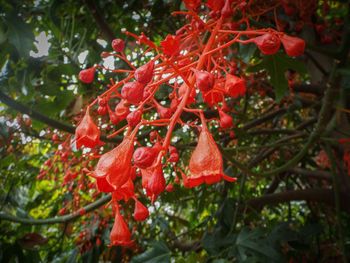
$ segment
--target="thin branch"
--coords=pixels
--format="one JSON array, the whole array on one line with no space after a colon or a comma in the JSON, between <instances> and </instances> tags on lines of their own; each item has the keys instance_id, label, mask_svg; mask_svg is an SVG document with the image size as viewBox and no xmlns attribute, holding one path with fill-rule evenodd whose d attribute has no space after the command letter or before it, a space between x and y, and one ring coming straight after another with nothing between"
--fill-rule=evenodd
<instances>
[{"instance_id":1,"label":"thin branch","mask_svg":"<svg viewBox=\"0 0 350 263\"><path fill-rule=\"evenodd\" d=\"M102 35L103 35L111 42L116 38L112 30L109 26L108 24L100 13L97 7L94 2L95 1L87 0L85 2L85 3L91 14L98 25L101 31Z\"/></svg>"},{"instance_id":2,"label":"thin branch","mask_svg":"<svg viewBox=\"0 0 350 263\"><path fill-rule=\"evenodd\" d=\"M335 203L334 198L334 194L333 190L329 189L314 189L310 189L296 190L264 195L253 199L247 200L246 205L251 208L258 210L262 209L263 206L268 205L274 205L287 202L294 201L299 201L318 202L326 204L334 207ZM349 201L344 196L341 206L344 211L350 212L350 207L347 205Z\"/></svg>"},{"instance_id":3,"label":"thin branch","mask_svg":"<svg viewBox=\"0 0 350 263\"><path fill-rule=\"evenodd\" d=\"M13 222L17 223L33 225L44 225L51 224L64 223L76 220L82 216L76 211L74 213L58 217L45 219L37 219L23 218L8 214L4 212L0 212L0 220L4 220ZM82 208L87 212L85 213L87 213L92 211L100 207L111 200L111 195L109 194L107 195L102 197L96 201Z\"/></svg>"},{"instance_id":4,"label":"thin branch","mask_svg":"<svg viewBox=\"0 0 350 263\"><path fill-rule=\"evenodd\" d=\"M54 128L73 134L75 133L75 127L61 122L48 117L45 115L40 113L21 103L9 97L2 92L0 90L0 101L1 101L9 107L23 114L27 114L28 115L32 118L42 123L44 123ZM116 137L109 139L107 139L105 135L101 135L101 140L105 142L119 143L123 140L122 139L121 137Z\"/></svg>"}]
</instances>

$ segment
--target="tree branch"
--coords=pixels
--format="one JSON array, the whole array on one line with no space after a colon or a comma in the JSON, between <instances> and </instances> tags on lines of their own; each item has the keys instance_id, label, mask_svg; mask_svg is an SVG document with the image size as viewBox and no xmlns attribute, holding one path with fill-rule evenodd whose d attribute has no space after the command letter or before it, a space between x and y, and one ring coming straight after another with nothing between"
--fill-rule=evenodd
<instances>
[{"instance_id":1,"label":"tree branch","mask_svg":"<svg viewBox=\"0 0 350 263\"><path fill-rule=\"evenodd\" d=\"M60 223L64 223L68 222L73 221L81 217L83 215L80 215L78 211L74 212L74 213L58 217L45 219L37 219L23 218L8 214L4 212L0 212L0 220L4 220L13 222L17 223L33 225L43 225ZM107 195L102 197L96 201L82 208L87 212L85 213L87 213L92 211L100 207L111 200L111 195L109 194Z\"/></svg>"},{"instance_id":2,"label":"tree branch","mask_svg":"<svg viewBox=\"0 0 350 263\"><path fill-rule=\"evenodd\" d=\"M334 198L334 194L333 190L329 189L305 189L299 190L289 191L271 194L267 194L256 198L251 199L246 202L246 206L253 209L260 210L263 206L268 205L274 205L287 202L294 201L301 201L318 202L326 204L334 207L335 203ZM350 202L349 197L343 196L341 206L342 209L350 214L350 208L347 204Z\"/></svg>"},{"instance_id":3,"label":"tree branch","mask_svg":"<svg viewBox=\"0 0 350 263\"><path fill-rule=\"evenodd\" d=\"M19 102L9 97L2 92L0 90L0 101L1 101L9 107L23 114L27 114L28 115L32 118L38 121L46 124L54 128L73 134L75 133L75 127L61 122L48 117L46 115L42 114ZM105 135L101 135L101 140L105 142L120 143L122 140L122 138L117 136L113 138L107 139Z\"/></svg>"}]
</instances>

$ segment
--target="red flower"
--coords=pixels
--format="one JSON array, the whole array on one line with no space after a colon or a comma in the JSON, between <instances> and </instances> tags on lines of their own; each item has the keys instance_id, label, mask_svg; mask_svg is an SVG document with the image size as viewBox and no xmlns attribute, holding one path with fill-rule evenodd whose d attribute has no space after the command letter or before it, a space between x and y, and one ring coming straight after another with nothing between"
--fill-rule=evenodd
<instances>
[{"instance_id":1,"label":"red flower","mask_svg":"<svg viewBox=\"0 0 350 263\"><path fill-rule=\"evenodd\" d=\"M147 208L139 201L135 198L134 197L135 203L134 213L133 215L136 221L142 222L143 221L149 217L149 212Z\"/></svg>"},{"instance_id":2,"label":"red flower","mask_svg":"<svg viewBox=\"0 0 350 263\"><path fill-rule=\"evenodd\" d=\"M148 83L152 80L154 67L154 61L150 61L147 63L135 70L135 72L134 76L138 83L146 84Z\"/></svg>"},{"instance_id":3,"label":"red flower","mask_svg":"<svg viewBox=\"0 0 350 263\"><path fill-rule=\"evenodd\" d=\"M210 9L215 11L219 11L223 8L225 1L226 0L207 0L207 4Z\"/></svg>"},{"instance_id":4,"label":"red flower","mask_svg":"<svg viewBox=\"0 0 350 263\"><path fill-rule=\"evenodd\" d=\"M131 238L131 234L126 224L123 219L122 215L120 213L118 207L116 210L115 220L110 236L111 244L108 246L114 246L119 245L124 246L128 246L133 243L133 241L129 239ZM118 206L117 203L116 206Z\"/></svg>"},{"instance_id":5,"label":"red flower","mask_svg":"<svg viewBox=\"0 0 350 263\"><path fill-rule=\"evenodd\" d=\"M287 54L290 56L295 57L303 54L305 49L305 41L302 39L295 37L293 37L283 34L280 38Z\"/></svg>"},{"instance_id":6,"label":"red flower","mask_svg":"<svg viewBox=\"0 0 350 263\"><path fill-rule=\"evenodd\" d=\"M223 163L221 154L214 140L205 123L203 122L203 126L199 138L198 143L191 157L189 164L189 168L191 175L187 177L183 174L184 184L185 187L194 187L199 185L204 182L208 184L216 183L220 181L222 176L226 180L232 182L237 180L236 178L232 178L225 175L223 171Z\"/></svg>"},{"instance_id":7,"label":"red flower","mask_svg":"<svg viewBox=\"0 0 350 263\"><path fill-rule=\"evenodd\" d=\"M134 165L138 167L138 168L145 169L151 166L156 158L159 151L152 147L138 147L133 154L133 157Z\"/></svg>"},{"instance_id":8,"label":"red flower","mask_svg":"<svg viewBox=\"0 0 350 263\"><path fill-rule=\"evenodd\" d=\"M126 202L131 198L134 196L134 185L130 176L129 178L125 184L119 189L116 191L112 192L113 201L114 200L115 200L119 201L123 199Z\"/></svg>"},{"instance_id":9,"label":"red flower","mask_svg":"<svg viewBox=\"0 0 350 263\"><path fill-rule=\"evenodd\" d=\"M123 40L121 39L114 39L112 42L112 48L117 52L122 52L124 50L125 46L125 44Z\"/></svg>"},{"instance_id":10,"label":"red flower","mask_svg":"<svg viewBox=\"0 0 350 263\"><path fill-rule=\"evenodd\" d=\"M221 110L219 110L220 121L219 123L221 128L224 129L232 128L233 124L233 120L232 117L223 111Z\"/></svg>"},{"instance_id":11,"label":"red flower","mask_svg":"<svg viewBox=\"0 0 350 263\"><path fill-rule=\"evenodd\" d=\"M95 67L91 68L89 68L87 69L81 70L78 76L79 80L85 83L91 83L93 81L94 77Z\"/></svg>"},{"instance_id":12,"label":"red flower","mask_svg":"<svg viewBox=\"0 0 350 263\"><path fill-rule=\"evenodd\" d=\"M192 9L196 9L200 4L201 0L183 0L184 5L189 9L192 8Z\"/></svg>"},{"instance_id":13,"label":"red flower","mask_svg":"<svg viewBox=\"0 0 350 263\"><path fill-rule=\"evenodd\" d=\"M201 71L195 70L196 82L197 86L201 91L206 92L212 89L214 85L215 79L213 75L209 72L205 71Z\"/></svg>"},{"instance_id":14,"label":"red flower","mask_svg":"<svg viewBox=\"0 0 350 263\"><path fill-rule=\"evenodd\" d=\"M98 144L102 145L104 143L99 140L101 132L94 123L89 113L89 106L86 111L85 115L75 131L75 140L77 149L80 149L83 145L86 147L92 148Z\"/></svg>"},{"instance_id":15,"label":"red flower","mask_svg":"<svg viewBox=\"0 0 350 263\"><path fill-rule=\"evenodd\" d=\"M124 85L121 91L121 94L125 100L126 99L129 102L133 104L136 104L143 100L144 86L145 85L141 83L136 81L137 82L128 82L125 84Z\"/></svg>"},{"instance_id":16,"label":"red flower","mask_svg":"<svg viewBox=\"0 0 350 263\"><path fill-rule=\"evenodd\" d=\"M246 81L242 78L240 78L234 75L228 74L226 76L225 89L228 94L232 97L237 98L240 94L242 97L245 93L246 91Z\"/></svg>"},{"instance_id":17,"label":"red flower","mask_svg":"<svg viewBox=\"0 0 350 263\"><path fill-rule=\"evenodd\" d=\"M255 38L254 41L263 54L267 55L271 55L276 53L279 49L280 48L281 40L274 34L270 32L267 33L261 36Z\"/></svg>"},{"instance_id":18,"label":"red flower","mask_svg":"<svg viewBox=\"0 0 350 263\"><path fill-rule=\"evenodd\" d=\"M102 155L97 164L95 171L89 172L88 176L89 175L97 179L97 186L101 192L111 192L115 190L120 189L127 181L130 177L131 171L131 159L133 151L133 136L126 136L123 140L117 147L110 151Z\"/></svg>"},{"instance_id":19,"label":"red flower","mask_svg":"<svg viewBox=\"0 0 350 263\"><path fill-rule=\"evenodd\" d=\"M173 36L169 34L164 41L161 41L160 44L163 48L163 50L164 54L168 56L177 55L178 55L180 51L179 47L180 49L181 40L179 36Z\"/></svg>"}]
</instances>

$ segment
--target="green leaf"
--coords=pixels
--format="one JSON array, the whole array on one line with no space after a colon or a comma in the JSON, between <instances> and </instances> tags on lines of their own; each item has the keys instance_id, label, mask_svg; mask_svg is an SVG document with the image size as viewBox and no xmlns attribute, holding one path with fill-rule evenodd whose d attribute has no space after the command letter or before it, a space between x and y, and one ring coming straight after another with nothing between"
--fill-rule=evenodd
<instances>
[{"instance_id":1,"label":"green leaf","mask_svg":"<svg viewBox=\"0 0 350 263\"><path fill-rule=\"evenodd\" d=\"M282 53L279 52L273 55L265 55L260 63L254 65L247 68L247 72L257 72L263 70L267 70L270 78L270 81L274 88L275 94L275 98L277 102L281 100L287 92L288 88L288 82L284 74L288 69L291 69L298 72L302 74L306 74L307 70L306 66L303 62L296 59L290 57Z\"/></svg>"},{"instance_id":2,"label":"green leaf","mask_svg":"<svg viewBox=\"0 0 350 263\"><path fill-rule=\"evenodd\" d=\"M34 46L33 47L34 36L33 31L30 26L30 25L24 22L21 17L17 16L18 15L14 13L6 17L7 18L6 22L8 27L8 38L10 43L15 46L19 55L22 57L27 57L29 56L29 52Z\"/></svg>"},{"instance_id":3,"label":"green leaf","mask_svg":"<svg viewBox=\"0 0 350 263\"><path fill-rule=\"evenodd\" d=\"M170 251L168 247L164 242L160 241L159 241L152 244L152 247L143 253L136 256L132 258L131 263L169 263L170 261Z\"/></svg>"}]
</instances>

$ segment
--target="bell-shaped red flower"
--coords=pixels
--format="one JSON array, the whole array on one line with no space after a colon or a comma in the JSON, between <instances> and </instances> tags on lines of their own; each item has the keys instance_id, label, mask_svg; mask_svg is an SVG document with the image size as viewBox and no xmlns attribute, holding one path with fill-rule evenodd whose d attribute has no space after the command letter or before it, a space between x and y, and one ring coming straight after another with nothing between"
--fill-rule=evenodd
<instances>
[{"instance_id":1,"label":"bell-shaped red flower","mask_svg":"<svg viewBox=\"0 0 350 263\"><path fill-rule=\"evenodd\" d=\"M201 71L195 70L196 82L197 86L201 91L206 92L212 89L214 84L215 80L214 76L209 72L205 71Z\"/></svg>"},{"instance_id":2,"label":"bell-shaped red flower","mask_svg":"<svg viewBox=\"0 0 350 263\"><path fill-rule=\"evenodd\" d=\"M219 110L220 121L219 123L221 128L224 129L228 129L232 127L233 125L233 121L232 117L223 111L221 110Z\"/></svg>"},{"instance_id":3,"label":"bell-shaped red flower","mask_svg":"<svg viewBox=\"0 0 350 263\"><path fill-rule=\"evenodd\" d=\"M227 74L226 77L225 87L225 91L232 97L236 98L240 95L242 96L245 94L246 90L246 81L242 78L235 76L236 75Z\"/></svg>"},{"instance_id":4,"label":"bell-shaped red flower","mask_svg":"<svg viewBox=\"0 0 350 263\"><path fill-rule=\"evenodd\" d=\"M270 32L267 33L261 36L257 37L253 40L256 44L259 49L260 49L262 53L266 55L270 55L274 54L279 50L281 42L279 38L274 34Z\"/></svg>"},{"instance_id":5,"label":"bell-shaped red flower","mask_svg":"<svg viewBox=\"0 0 350 263\"><path fill-rule=\"evenodd\" d=\"M81 70L78 76L79 80L85 83L91 83L93 81L94 77L95 67L91 68L89 68L87 69Z\"/></svg>"},{"instance_id":6,"label":"bell-shaped red flower","mask_svg":"<svg viewBox=\"0 0 350 263\"><path fill-rule=\"evenodd\" d=\"M296 37L293 37L283 34L280 38L286 52L289 56L295 57L303 54L305 49L305 45L306 45L304 40Z\"/></svg>"},{"instance_id":7,"label":"bell-shaped red flower","mask_svg":"<svg viewBox=\"0 0 350 263\"><path fill-rule=\"evenodd\" d=\"M126 183L119 189L116 191L112 192L112 199L118 201L123 200L126 202L131 198L134 196L134 185L130 176Z\"/></svg>"},{"instance_id":8,"label":"bell-shaped red flower","mask_svg":"<svg viewBox=\"0 0 350 263\"><path fill-rule=\"evenodd\" d=\"M97 179L97 183L104 187L105 191L111 187L115 190L120 189L127 181L130 177L131 169L131 161L133 150L133 142L134 144L133 136L125 136L123 140L117 147L110 151L102 155L97 164L95 171L89 173L89 175ZM102 189L99 190L102 191Z\"/></svg>"},{"instance_id":9,"label":"bell-shaped red flower","mask_svg":"<svg viewBox=\"0 0 350 263\"><path fill-rule=\"evenodd\" d=\"M154 61L150 61L147 63L135 70L135 72L134 76L138 83L147 84L152 80L154 67Z\"/></svg>"},{"instance_id":10,"label":"bell-shaped red flower","mask_svg":"<svg viewBox=\"0 0 350 263\"><path fill-rule=\"evenodd\" d=\"M221 154L214 140L204 121L202 124L203 126L199 136L198 143L190 159L189 164L190 176L184 178L184 187L194 187L199 185L204 182L208 184L216 183L223 177L224 179L232 182L237 180L236 178L232 178L224 174L223 169L223 162Z\"/></svg>"},{"instance_id":11,"label":"bell-shaped red flower","mask_svg":"<svg viewBox=\"0 0 350 263\"><path fill-rule=\"evenodd\" d=\"M172 116L172 112L171 109L161 106L159 103L155 102L155 106L158 113L161 119L168 119Z\"/></svg>"},{"instance_id":12,"label":"bell-shaped red flower","mask_svg":"<svg viewBox=\"0 0 350 263\"><path fill-rule=\"evenodd\" d=\"M124 246L128 246L133 243L133 241L129 239L131 238L131 234L128 228L128 227L124 221L122 216L120 213L118 207L116 210L115 221L111 231L110 237L111 243L109 246L115 246L119 245ZM118 206L118 205L119 204L115 205Z\"/></svg>"},{"instance_id":13,"label":"bell-shaped red flower","mask_svg":"<svg viewBox=\"0 0 350 263\"><path fill-rule=\"evenodd\" d=\"M163 48L163 51L165 55L170 56L174 55L178 55L180 51L180 48L181 40L179 36L173 36L169 34L166 38L166 39L160 42L160 44Z\"/></svg>"},{"instance_id":14,"label":"bell-shaped red flower","mask_svg":"<svg viewBox=\"0 0 350 263\"><path fill-rule=\"evenodd\" d=\"M143 100L144 86L145 85L141 83L136 81L137 82L128 82L125 84L124 85L121 91L121 95L129 102L133 104L136 104Z\"/></svg>"},{"instance_id":15,"label":"bell-shaped red flower","mask_svg":"<svg viewBox=\"0 0 350 263\"><path fill-rule=\"evenodd\" d=\"M136 110L131 112L127 115L126 119L128 123L131 127L134 127L138 125L136 124L139 124L141 120L142 116L142 111L140 110Z\"/></svg>"},{"instance_id":16,"label":"bell-shaped red flower","mask_svg":"<svg viewBox=\"0 0 350 263\"><path fill-rule=\"evenodd\" d=\"M225 0L207 0L207 4L210 9L216 11L218 11L222 9L225 3Z\"/></svg>"},{"instance_id":17,"label":"bell-shaped red flower","mask_svg":"<svg viewBox=\"0 0 350 263\"><path fill-rule=\"evenodd\" d=\"M89 106L86 111L85 115L78 126L75 131L75 135L76 149L80 149L83 144L86 147L92 148L98 144L102 145L104 143L99 140L101 132L100 131L93 121L89 113Z\"/></svg>"},{"instance_id":18,"label":"bell-shaped red flower","mask_svg":"<svg viewBox=\"0 0 350 263\"><path fill-rule=\"evenodd\" d=\"M184 5L189 9L189 8L196 9L200 4L201 0L183 0Z\"/></svg>"},{"instance_id":19,"label":"bell-shaped red flower","mask_svg":"<svg viewBox=\"0 0 350 263\"><path fill-rule=\"evenodd\" d=\"M151 166L153 163L159 151L152 147L138 147L133 154L133 159L134 163L138 168L145 169Z\"/></svg>"},{"instance_id":20,"label":"bell-shaped red flower","mask_svg":"<svg viewBox=\"0 0 350 263\"><path fill-rule=\"evenodd\" d=\"M134 197L135 203L134 213L133 215L136 221L142 222L143 221L149 217L149 212L147 208L139 201Z\"/></svg>"}]
</instances>

